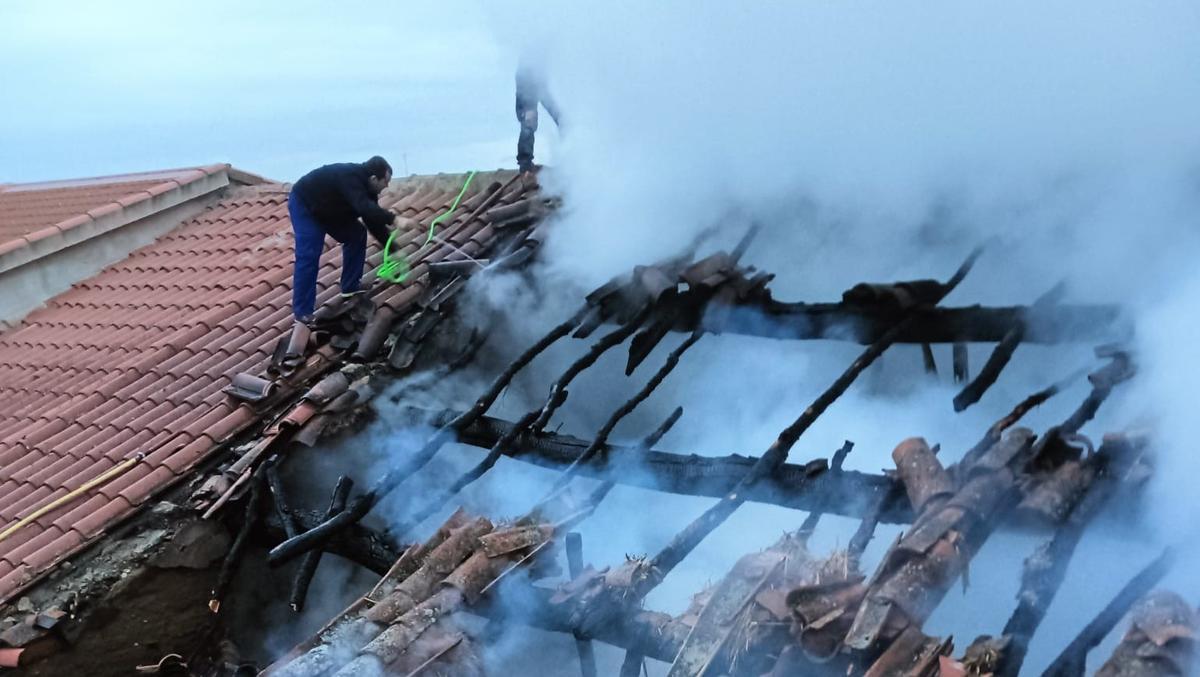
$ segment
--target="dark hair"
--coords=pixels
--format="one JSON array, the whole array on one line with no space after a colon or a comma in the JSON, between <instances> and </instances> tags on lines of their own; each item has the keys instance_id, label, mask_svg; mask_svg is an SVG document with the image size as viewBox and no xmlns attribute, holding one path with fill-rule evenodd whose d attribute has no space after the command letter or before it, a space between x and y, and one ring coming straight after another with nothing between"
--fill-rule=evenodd
<instances>
[{"instance_id":1,"label":"dark hair","mask_svg":"<svg viewBox=\"0 0 1200 677\"><path fill-rule=\"evenodd\" d=\"M393 172L389 163L383 158L379 156L373 156L363 164L371 176L382 178Z\"/></svg>"}]
</instances>

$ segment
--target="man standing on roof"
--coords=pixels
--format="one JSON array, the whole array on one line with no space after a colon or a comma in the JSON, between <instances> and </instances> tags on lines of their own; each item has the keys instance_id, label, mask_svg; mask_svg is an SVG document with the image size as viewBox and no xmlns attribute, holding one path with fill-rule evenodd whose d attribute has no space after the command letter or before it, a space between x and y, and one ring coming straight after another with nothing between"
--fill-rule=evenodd
<instances>
[{"instance_id":1,"label":"man standing on roof","mask_svg":"<svg viewBox=\"0 0 1200 677\"><path fill-rule=\"evenodd\" d=\"M545 75L540 59L536 59L533 54L526 52L521 55L516 72L516 101L515 106L516 116L520 124L517 158L519 170L523 172L532 171L535 133L538 127L538 103L544 107L556 124L561 128L559 109L547 88Z\"/></svg>"},{"instance_id":2,"label":"man standing on roof","mask_svg":"<svg viewBox=\"0 0 1200 677\"><path fill-rule=\"evenodd\" d=\"M288 202L289 214L295 237L295 260L292 305L295 319L306 324L312 321L316 298L316 284L320 258L326 234L342 245L342 269L340 281L342 297L359 295L365 261L368 232L384 247L390 233L388 227L395 223L396 215L378 205L378 197L391 181L392 169L382 157L375 156L363 163L340 163L325 165L306 174L293 185Z\"/></svg>"}]
</instances>

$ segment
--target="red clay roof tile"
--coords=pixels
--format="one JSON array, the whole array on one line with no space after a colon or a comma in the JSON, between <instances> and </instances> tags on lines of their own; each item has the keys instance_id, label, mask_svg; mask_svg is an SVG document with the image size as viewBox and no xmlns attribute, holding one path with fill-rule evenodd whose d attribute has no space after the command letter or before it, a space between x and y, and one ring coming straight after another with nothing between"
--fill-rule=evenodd
<instances>
[{"instance_id":1,"label":"red clay roof tile","mask_svg":"<svg viewBox=\"0 0 1200 677\"><path fill-rule=\"evenodd\" d=\"M134 507L123 498L119 497L113 499L105 495L97 494L96 498L107 500L97 502L97 506L90 512L82 515L71 525L71 529L79 533L85 538L90 538L105 530L109 525L131 513Z\"/></svg>"},{"instance_id":2,"label":"red clay roof tile","mask_svg":"<svg viewBox=\"0 0 1200 677\"><path fill-rule=\"evenodd\" d=\"M252 371L264 366L275 341L290 327L291 233L286 207L287 192L277 185L234 189L218 203L151 244L51 300L0 336L0 399L21 404L0 413L0 528L103 473L137 451L148 455L128 472L50 513L0 545L0 601L7 598L34 575L73 552L205 459L216 445L260 418L251 406L232 402L221 391L233 371ZM204 173L196 171L74 192L68 213L55 212L44 202L32 206L18 238L37 230L90 222L85 213L99 214L158 195ZM408 216L441 212L457 192L452 180L415 181L389 189L381 201L385 206L401 203ZM407 285L389 285L376 291L376 302L401 312L424 292L425 281L415 278ZM427 269L419 260L450 255L446 246L422 247L423 224L400 239L418 277ZM340 252L330 245L321 257L318 298L325 302L339 292ZM462 213L441 234L472 246L490 236L492 228L477 220L467 224ZM14 201L0 188L0 221ZM467 199L480 195L486 184L476 180ZM375 264L381 256L373 242L368 253ZM0 251L6 235L0 226Z\"/></svg>"}]
</instances>

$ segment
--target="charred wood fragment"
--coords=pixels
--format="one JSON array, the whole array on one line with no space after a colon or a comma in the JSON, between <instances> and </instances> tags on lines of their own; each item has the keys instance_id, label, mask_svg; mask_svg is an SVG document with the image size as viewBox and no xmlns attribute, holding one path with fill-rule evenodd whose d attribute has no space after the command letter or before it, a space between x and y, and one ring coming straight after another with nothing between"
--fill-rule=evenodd
<instances>
[{"instance_id":1,"label":"charred wood fragment","mask_svg":"<svg viewBox=\"0 0 1200 677\"><path fill-rule=\"evenodd\" d=\"M956 340L953 345L952 350L952 356L953 378L955 383L963 383L969 381L969 357L967 344L960 340Z\"/></svg>"},{"instance_id":2,"label":"charred wood fragment","mask_svg":"<svg viewBox=\"0 0 1200 677\"><path fill-rule=\"evenodd\" d=\"M645 656L632 650L627 650L620 669L619 677L641 677L644 669Z\"/></svg>"},{"instance_id":3,"label":"charred wood fragment","mask_svg":"<svg viewBox=\"0 0 1200 677\"><path fill-rule=\"evenodd\" d=\"M847 555L854 564L858 563L873 537L875 530L883 515L891 506L901 502L904 492L902 485L897 482L890 482L886 489L877 495L863 515L859 525L849 541L847 547Z\"/></svg>"},{"instance_id":4,"label":"charred wood fragment","mask_svg":"<svg viewBox=\"0 0 1200 677\"><path fill-rule=\"evenodd\" d=\"M265 469L266 479L278 519L287 539L296 536L299 531L295 517L287 502L282 483L277 470L279 456L267 461Z\"/></svg>"},{"instance_id":5,"label":"charred wood fragment","mask_svg":"<svg viewBox=\"0 0 1200 677\"><path fill-rule=\"evenodd\" d=\"M987 389L994 384L1004 367L1008 364L1024 335L1024 325L1019 325L1009 330L997 345L974 379L969 382L953 399L953 407L956 412L961 412L979 400Z\"/></svg>"},{"instance_id":6,"label":"charred wood fragment","mask_svg":"<svg viewBox=\"0 0 1200 677\"><path fill-rule=\"evenodd\" d=\"M309 587L319 565L323 551L318 549L306 553L297 570L290 593L289 606L295 613L302 611ZM338 480L333 491L326 517L328 519L345 508L346 502L353 486L353 481L347 476L343 475Z\"/></svg>"},{"instance_id":7,"label":"charred wood fragment","mask_svg":"<svg viewBox=\"0 0 1200 677\"><path fill-rule=\"evenodd\" d=\"M936 377L938 373L936 361L933 352L931 344L927 343L922 343L921 345L923 364L925 372L932 377Z\"/></svg>"},{"instance_id":8,"label":"charred wood fragment","mask_svg":"<svg viewBox=\"0 0 1200 677\"><path fill-rule=\"evenodd\" d=\"M655 445L671 430L681 417L683 413L683 407L676 407L668 417L653 431L644 438L642 440L638 446L641 449L646 450L650 449Z\"/></svg>"},{"instance_id":9,"label":"charred wood fragment","mask_svg":"<svg viewBox=\"0 0 1200 677\"><path fill-rule=\"evenodd\" d=\"M806 544L814 532L824 512L820 510L812 510L806 517L797 532L797 537L802 544ZM841 473L845 459L853 448L853 442L846 440L841 448L834 453L830 461L830 473Z\"/></svg>"},{"instance_id":10,"label":"charred wood fragment","mask_svg":"<svg viewBox=\"0 0 1200 677\"><path fill-rule=\"evenodd\" d=\"M1012 411L992 425L977 444L965 453L961 459L954 465L954 471L957 479L961 480L963 472L970 467L996 443L1000 440L1005 430L1014 425L1026 414L1064 389L1084 372L1078 372L1046 388L1031 395L1016 405Z\"/></svg>"},{"instance_id":11,"label":"charred wood fragment","mask_svg":"<svg viewBox=\"0 0 1200 677\"><path fill-rule=\"evenodd\" d=\"M1025 318L1013 326L999 342L974 380L965 386L954 398L953 405L956 412L960 412L978 401L997 379L1003 369L1007 365L1019 344L1024 340L1029 319ZM1066 287L1060 283L1037 299L1027 313L1033 317L1045 317L1061 297Z\"/></svg>"},{"instance_id":12,"label":"charred wood fragment","mask_svg":"<svg viewBox=\"0 0 1200 677\"><path fill-rule=\"evenodd\" d=\"M209 608L212 613L219 613L221 604L241 560L250 533L259 518L259 510L262 486L264 482L265 469L261 468L252 477L243 519L238 531L223 561L209 601Z\"/></svg>"},{"instance_id":13,"label":"charred wood fragment","mask_svg":"<svg viewBox=\"0 0 1200 677\"><path fill-rule=\"evenodd\" d=\"M583 570L582 537L577 531L566 534L565 541L565 548L567 556L569 575L573 578L579 576ZM582 677L597 677L597 668L592 642L578 633L574 633L577 652L579 656L581 673Z\"/></svg>"},{"instance_id":14,"label":"charred wood fragment","mask_svg":"<svg viewBox=\"0 0 1200 677\"><path fill-rule=\"evenodd\" d=\"M358 524L354 524L330 538L322 547L327 552L348 560L382 576L405 551L394 539L385 533ZM289 538L277 515L268 514L266 519L261 521L261 531L258 536L268 548L278 544ZM324 511L300 509L292 509L297 531L303 531L321 524L324 519Z\"/></svg>"},{"instance_id":15,"label":"charred wood fragment","mask_svg":"<svg viewBox=\"0 0 1200 677\"><path fill-rule=\"evenodd\" d=\"M1090 374L1088 378L1092 385L1092 389L1083 403L1060 427L1063 434L1073 434L1094 417L1096 413L1115 387L1133 377L1135 373L1135 367L1131 356L1127 352L1121 351L1103 354L1098 348L1097 355L1110 358L1110 362L1100 369Z\"/></svg>"}]
</instances>

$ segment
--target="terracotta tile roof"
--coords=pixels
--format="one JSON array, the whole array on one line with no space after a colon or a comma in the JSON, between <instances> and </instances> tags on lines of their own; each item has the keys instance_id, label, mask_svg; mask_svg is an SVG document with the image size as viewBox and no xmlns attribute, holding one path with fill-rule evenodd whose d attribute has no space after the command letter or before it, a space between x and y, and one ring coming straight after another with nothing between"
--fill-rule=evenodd
<instances>
[{"instance_id":1,"label":"terracotta tile roof","mask_svg":"<svg viewBox=\"0 0 1200 677\"><path fill-rule=\"evenodd\" d=\"M217 205L53 299L0 337L0 459L0 531L141 452L146 455L129 470L44 515L0 543L0 601L5 600L191 470L217 446L265 415L221 392L237 371L261 372L276 341L289 329L293 247L286 209L287 186L272 184L232 189ZM462 183L460 175L405 180L391 186L380 202L423 224L450 204ZM490 241L494 228L460 208L439 235L474 256ZM375 289L374 301L399 315L424 291L424 278ZM499 204L519 199L527 188L510 173L481 174L472 185L464 205L490 185L505 181ZM322 258L318 303L336 295L341 251L331 243ZM413 263L414 279L425 273L424 263L444 259L452 250L441 245L428 249ZM396 239L411 254L424 239L423 227ZM368 266L377 265L380 254L373 249Z\"/></svg>"},{"instance_id":2,"label":"terracotta tile roof","mask_svg":"<svg viewBox=\"0 0 1200 677\"><path fill-rule=\"evenodd\" d=\"M48 229L56 229L59 233L88 221L89 213L123 208L226 169L229 165L219 164L209 166L64 181L0 185L0 251L6 252L29 244L26 237Z\"/></svg>"}]
</instances>

